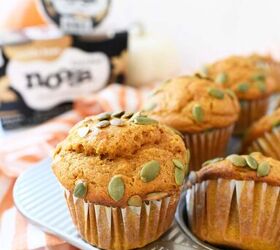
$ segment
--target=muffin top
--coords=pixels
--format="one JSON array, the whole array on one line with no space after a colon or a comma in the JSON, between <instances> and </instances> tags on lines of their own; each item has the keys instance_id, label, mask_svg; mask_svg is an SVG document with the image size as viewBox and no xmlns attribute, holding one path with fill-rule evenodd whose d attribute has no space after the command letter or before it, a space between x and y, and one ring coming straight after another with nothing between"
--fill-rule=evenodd
<instances>
[{"instance_id":1,"label":"muffin top","mask_svg":"<svg viewBox=\"0 0 280 250\"><path fill-rule=\"evenodd\" d=\"M224 87L232 89L240 100L253 100L263 98L271 94L275 89L275 83L269 75L267 64L259 58L255 60L256 56L249 57L239 56L232 56L225 59L218 61L211 65L207 66L207 76L215 80L219 84Z\"/></svg>"},{"instance_id":2,"label":"muffin top","mask_svg":"<svg viewBox=\"0 0 280 250\"><path fill-rule=\"evenodd\" d=\"M199 183L206 180L213 180L221 178L223 179L246 180L251 180L259 182L265 182L271 185L280 185L280 162L271 158L265 156L258 152L255 152L249 155L229 155L226 159L220 158L213 159L208 161L204 163L202 168L197 172L191 172L189 176L189 184Z\"/></svg>"},{"instance_id":3,"label":"muffin top","mask_svg":"<svg viewBox=\"0 0 280 250\"><path fill-rule=\"evenodd\" d=\"M115 113L103 113L97 116L91 116L80 122L71 129L67 138L57 146L53 157L52 168L54 173L64 188L72 193L79 198L83 198L88 201L107 206L122 207L129 205L140 206L142 200L158 199L179 192L188 169L189 157L189 152L185 147L183 140L175 131L167 126L163 125L152 119L138 113L134 114L121 112Z\"/></svg>"},{"instance_id":4,"label":"muffin top","mask_svg":"<svg viewBox=\"0 0 280 250\"><path fill-rule=\"evenodd\" d=\"M199 76L182 76L166 81L153 92L144 107L145 113L154 118L182 132L195 133L217 128L224 128L234 123L238 118L240 107L236 96L231 90L227 90L208 79L203 78Z\"/></svg>"},{"instance_id":5,"label":"muffin top","mask_svg":"<svg viewBox=\"0 0 280 250\"><path fill-rule=\"evenodd\" d=\"M249 129L245 137L243 145L244 145L244 147L248 146L254 140L264 135L264 133L272 131L274 129L279 128L280 124L280 108L277 108L272 114L264 116L259 120L254 123Z\"/></svg>"}]
</instances>

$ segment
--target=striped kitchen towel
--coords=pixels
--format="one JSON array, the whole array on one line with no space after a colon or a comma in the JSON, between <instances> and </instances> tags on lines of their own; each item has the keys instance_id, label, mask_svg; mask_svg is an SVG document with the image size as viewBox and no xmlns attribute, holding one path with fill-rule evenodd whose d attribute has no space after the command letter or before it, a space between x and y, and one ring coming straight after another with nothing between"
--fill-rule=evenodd
<instances>
[{"instance_id":1,"label":"striped kitchen towel","mask_svg":"<svg viewBox=\"0 0 280 250\"><path fill-rule=\"evenodd\" d=\"M56 118L36 127L13 133L14 134L3 138L0 143L0 250L7 250L44 249L69 250L76 249L56 237L44 233L24 219L14 206L12 196L12 191L16 178L25 170L50 155L55 145L65 137L72 126L84 117L90 115L106 111L113 111L122 110L135 111L139 109L143 100L148 93L149 89L138 89L116 84L112 84L98 93L83 97L81 97L75 101L73 110Z\"/></svg>"}]
</instances>

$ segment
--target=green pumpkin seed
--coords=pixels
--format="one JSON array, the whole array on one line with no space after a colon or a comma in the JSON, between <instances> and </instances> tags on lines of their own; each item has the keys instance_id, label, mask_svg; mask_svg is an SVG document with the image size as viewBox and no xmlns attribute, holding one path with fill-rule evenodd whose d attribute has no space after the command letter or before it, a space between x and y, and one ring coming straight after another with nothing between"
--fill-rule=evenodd
<instances>
[{"instance_id":1,"label":"green pumpkin seed","mask_svg":"<svg viewBox=\"0 0 280 250\"><path fill-rule=\"evenodd\" d=\"M142 198L138 195L135 195L131 196L128 200L128 205L131 206L141 207L142 205Z\"/></svg>"},{"instance_id":2,"label":"green pumpkin seed","mask_svg":"<svg viewBox=\"0 0 280 250\"><path fill-rule=\"evenodd\" d=\"M216 77L215 80L216 84L217 83L223 84L227 82L228 80L228 75L224 72L219 73Z\"/></svg>"},{"instance_id":3,"label":"green pumpkin seed","mask_svg":"<svg viewBox=\"0 0 280 250\"><path fill-rule=\"evenodd\" d=\"M230 89L226 89L225 92L233 99L237 98L236 97L236 95L234 91Z\"/></svg>"},{"instance_id":4,"label":"green pumpkin seed","mask_svg":"<svg viewBox=\"0 0 280 250\"><path fill-rule=\"evenodd\" d=\"M208 94L213 97L219 99L223 99L224 97L224 92L222 90L215 88L211 88L208 90Z\"/></svg>"},{"instance_id":5,"label":"green pumpkin seed","mask_svg":"<svg viewBox=\"0 0 280 250\"><path fill-rule=\"evenodd\" d=\"M106 112L102 113L98 115L97 114L97 118L99 121L108 120L111 118L111 113L109 112Z\"/></svg>"},{"instance_id":6,"label":"green pumpkin seed","mask_svg":"<svg viewBox=\"0 0 280 250\"><path fill-rule=\"evenodd\" d=\"M110 125L110 121L106 120L104 120L99 122L96 124L97 129L98 128L104 128L109 126Z\"/></svg>"},{"instance_id":7,"label":"green pumpkin seed","mask_svg":"<svg viewBox=\"0 0 280 250\"><path fill-rule=\"evenodd\" d=\"M185 167L183 163L178 159L173 159L172 161L175 167L180 168L178 169L184 170Z\"/></svg>"},{"instance_id":8,"label":"green pumpkin seed","mask_svg":"<svg viewBox=\"0 0 280 250\"><path fill-rule=\"evenodd\" d=\"M110 124L113 126L124 126L125 125L125 121L117 118L113 118L115 119L110 120Z\"/></svg>"},{"instance_id":9,"label":"green pumpkin seed","mask_svg":"<svg viewBox=\"0 0 280 250\"><path fill-rule=\"evenodd\" d=\"M129 119L135 114L132 112L125 112L125 114L121 117L125 119Z\"/></svg>"},{"instance_id":10,"label":"green pumpkin seed","mask_svg":"<svg viewBox=\"0 0 280 250\"><path fill-rule=\"evenodd\" d=\"M125 111L120 111L112 113L112 115L111 116L115 118L119 118L123 116L125 113Z\"/></svg>"},{"instance_id":11,"label":"green pumpkin seed","mask_svg":"<svg viewBox=\"0 0 280 250\"><path fill-rule=\"evenodd\" d=\"M268 175L270 171L270 167L271 168L268 162L262 162L258 165L257 172L257 176L259 177L263 177Z\"/></svg>"},{"instance_id":12,"label":"green pumpkin seed","mask_svg":"<svg viewBox=\"0 0 280 250\"><path fill-rule=\"evenodd\" d=\"M266 78L265 75L261 74L257 74L253 76L252 75L252 80L255 81L265 81Z\"/></svg>"},{"instance_id":13,"label":"green pumpkin seed","mask_svg":"<svg viewBox=\"0 0 280 250\"><path fill-rule=\"evenodd\" d=\"M75 197L80 198L84 198L86 196L87 192L87 186L85 182L81 180L78 180L75 184L74 190L73 193Z\"/></svg>"},{"instance_id":14,"label":"green pumpkin seed","mask_svg":"<svg viewBox=\"0 0 280 250\"><path fill-rule=\"evenodd\" d=\"M167 194L169 193L163 192L155 192L147 194L145 200L149 200L147 201L154 200L159 200L169 195Z\"/></svg>"},{"instance_id":15,"label":"green pumpkin seed","mask_svg":"<svg viewBox=\"0 0 280 250\"><path fill-rule=\"evenodd\" d=\"M207 77L208 75L208 67L204 65L205 66L202 66L201 70L199 71L201 72L199 72L202 77Z\"/></svg>"},{"instance_id":16,"label":"green pumpkin seed","mask_svg":"<svg viewBox=\"0 0 280 250\"><path fill-rule=\"evenodd\" d=\"M145 111L150 111L154 110L157 106L157 104L155 103L149 103L145 105L144 108Z\"/></svg>"},{"instance_id":17,"label":"green pumpkin seed","mask_svg":"<svg viewBox=\"0 0 280 250\"><path fill-rule=\"evenodd\" d=\"M244 93L248 91L249 89L249 84L247 83L241 83L237 86L237 90L240 92Z\"/></svg>"},{"instance_id":18,"label":"green pumpkin seed","mask_svg":"<svg viewBox=\"0 0 280 250\"><path fill-rule=\"evenodd\" d=\"M266 85L264 81L257 81L256 84L257 88L261 91L259 92L263 92L262 93L266 91Z\"/></svg>"},{"instance_id":19,"label":"green pumpkin seed","mask_svg":"<svg viewBox=\"0 0 280 250\"><path fill-rule=\"evenodd\" d=\"M144 182L149 182L153 180L159 175L160 171L160 163L158 161L154 160L152 160L142 165L140 173L141 180Z\"/></svg>"},{"instance_id":20,"label":"green pumpkin seed","mask_svg":"<svg viewBox=\"0 0 280 250\"><path fill-rule=\"evenodd\" d=\"M90 131L89 127L82 127L77 130L78 135L82 138L86 136L89 132Z\"/></svg>"},{"instance_id":21,"label":"green pumpkin seed","mask_svg":"<svg viewBox=\"0 0 280 250\"><path fill-rule=\"evenodd\" d=\"M114 176L113 176L110 181L108 187L108 191L110 196L114 201L118 201L122 199L123 195L124 195L125 187L122 177L118 175Z\"/></svg>"},{"instance_id":22,"label":"green pumpkin seed","mask_svg":"<svg viewBox=\"0 0 280 250\"><path fill-rule=\"evenodd\" d=\"M195 104L192 109L192 114L196 122L200 123L202 122L204 117L204 113L200 105L199 104Z\"/></svg>"},{"instance_id":23,"label":"green pumpkin seed","mask_svg":"<svg viewBox=\"0 0 280 250\"><path fill-rule=\"evenodd\" d=\"M184 175L185 177L184 171L176 167L175 170L175 181L177 185L182 185L184 181Z\"/></svg>"},{"instance_id":24,"label":"green pumpkin seed","mask_svg":"<svg viewBox=\"0 0 280 250\"><path fill-rule=\"evenodd\" d=\"M258 168L258 163L252 156L248 155L249 156L245 156L245 159L247 164L250 168L255 170L256 169Z\"/></svg>"},{"instance_id":25,"label":"green pumpkin seed","mask_svg":"<svg viewBox=\"0 0 280 250\"><path fill-rule=\"evenodd\" d=\"M132 120L135 124L143 125L156 124L159 122L155 120L148 117L142 116L138 116L136 117Z\"/></svg>"},{"instance_id":26,"label":"green pumpkin seed","mask_svg":"<svg viewBox=\"0 0 280 250\"><path fill-rule=\"evenodd\" d=\"M276 128L280 127L280 120L278 120L272 123L272 128Z\"/></svg>"},{"instance_id":27,"label":"green pumpkin seed","mask_svg":"<svg viewBox=\"0 0 280 250\"><path fill-rule=\"evenodd\" d=\"M216 163L220 161L224 160L224 158L222 157L219 157L205 161L202 165L202 167L215 163Z\"/></svg>"},{"instance_id":28,"label":"green pumpkin seed","mask_svg":"<svg viewBox=\"0 0 280 250\"><path fill-rule=\"evenodd\" d=\"M246 164L246 160L243 157L236 154L231 154L233 155L229 155L226 159L228 160L234 165L238 167L245 167L247 163Z\"/></svg>"}]
</instances>

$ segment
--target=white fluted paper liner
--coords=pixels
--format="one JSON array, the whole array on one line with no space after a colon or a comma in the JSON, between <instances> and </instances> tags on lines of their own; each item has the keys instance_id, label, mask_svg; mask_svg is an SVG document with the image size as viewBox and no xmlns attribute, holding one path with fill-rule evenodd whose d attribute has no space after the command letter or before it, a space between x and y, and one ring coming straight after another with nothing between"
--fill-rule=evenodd
<instances>
[{"instance_id":1,"label":"white fluted paper liner","mask_svg":"<svg viewBox=\"0 0 280 250\"><path fill-rule=\"evenodd\" d=\"M263 135L252 142L250 146L248 146L247 150L249 153L257 151L262 153L264 155L276 159L280 160L280 129L278 128L274 128L276 129L272 129L272 131L264 133L264 135Z\"/></svg>"},{"instance_id":2,"label":"white fluted paper liner","mask_svg":"<svg viewBox=\"0 0 280 250\"><path fill-rule=\"evenodd\" d=\"M188 220L191 231L199 238L212 244L243 249L261 250L268 249L280 249L280 188L277 186L271 186L265 183L250 181L244 181L219 179L217 180L208 180L194 185L187 192L186 199Z\"/></svg>"},{"instance_id":3,"label":"white fluted paper liner","mask_svg":"<svg viewBox=\"0 0 280 250\"><path fill-rule=\"evenodd\" d=\"M206 161L217 157L221 157L225 156L225 155L230 138L232 134L234 125L230 126L225 128L217 129L201 133L190 134L184 133L184 137L186 145L190 149L191 155L190 169L195 171L201 169L202 163Z\"/></svg>"},{"instance_id":4,"label":"white fluted paper liner","mask_svg":"<svg viewBox=\"0 0 280 250\"><path fill-rule=\"evenodd\" d=\"M78 231L83 239L89 243L103 249L129 249L141 247L151 242L156 240L165 232L166 232L172 223L179 198L179 193L164 198L160 200L147 201L143 202L142 207L128 206L124 208L118 208L99 205L93 203L89 203L81 199L74 197L69 191L65 190L65 196L72 219Z\"/></svg>"},{"instance_id":5,"label":"white fluted paper liner","mask_svg":"<svg viewBox=\"0 0 280 250\"><path fill-rule=\"evenodd\" d=\"M253 122L258 120L268 112L269 104L269 97L268 97L260 99L247 101L245 100L240 101L240 106L241 108L239 118L236 124L234 131L235 134L243 134L250 126Z\"/></svg>"}]
</instances>

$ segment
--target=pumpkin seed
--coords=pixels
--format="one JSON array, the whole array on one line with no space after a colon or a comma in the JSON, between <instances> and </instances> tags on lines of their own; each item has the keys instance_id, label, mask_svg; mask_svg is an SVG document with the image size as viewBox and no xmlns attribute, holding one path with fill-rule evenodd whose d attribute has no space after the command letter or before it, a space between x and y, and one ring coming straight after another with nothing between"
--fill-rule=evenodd
<instances>
[{"instance_id":1,"label":"pumpkin seed","mask_svg":"<svg viewBox=\"0 0 280 250\"><path fill-rule=\"evenodd\" d=\"M93 135L93 137L97 135L98 134L100 130L96 127L92 127L91 129L92 133L91 131L91 138Z\"/></svg>"},{"instance_id":2,"label":"pumpkin seed","mask_svg":"<svg viewBox=\"0 0 280 250\"><path fill-rule=\"evenodd\" d=\"M122 117L122 118L127 119L131 118L134 114L133 112L125 112L125 113Z\"/></svg>"},{"instance_id":3,"label":"pumpkin seed","mask_svg":"<svg viewBox=\"0 0 280 250\"><path fill-rule=\"evenodd\" d=\"M178 159L173 159L172 161L175 167L180 168L178 169L184 170L185 167L183 163Z\"/></svg>"},{"instance_id":4,"label":"pumpkin seed","mask_svg":"<svg viewBox=\"0 0 280 250\"><path fill-rule=\"evenodd\" d=\"M143 125L156 124L159 122L155 120L148 117L142 116L138 116L134 118L133 121L136 124Z\"/></svg>"},{"instance_id":5,"label":"pumpkin seed","mask_svg":"<svg viewBox=\"0 0 280 250\"><path fill-rule=\"evenodd\" d=\"M208 75L208 67L204 65L203 65L200 71L201 72L199 72L202 77L207 77Z\"/></svg>"},{"instance_id":6,"label":"pumpkin seed","mask_svg":"<svg viewBox=\"0 0 280 250\"><path fill-rule=\"evenodd\" d=\"M246 161L243 157L236 154L231 154L233 155L229 155L226 159L230 161L232 164L238 167L245 167L246 165Z\"/></svg>"},{"instance_id":7,"label":"pumpkin seed","mask_svg":"<svg viewBox=\"0 0 280 250\"><path fill-rule=\"evenodd\" d=\"M78 132L78 135L82 138L86 136L89 132L90 131L89 127L83 127L79 128L77 132Z\"/></svg>"},{"instance_id":8,"label":"pumpkin seed","mask_svg":"<svg viewBox=\"0 0 280 250\"><path fill-rule=\"evenodd\" d=\"M216 84L217 83L223 84L227 82L228 80L228 75L224 72L219 73L216 77L215 80Z\"/></svg>"},{"instance_id":9,"label":"pumpkin seed","mask_svg":"<svg viewBox=\"0 0 280 250\"><path fill-rule=\"evenodd\" d=\"M258 165L257 172L257 176L259 177L263 177L268 175L270 171L270 167L271 168L268 162L262 162Z\"/></svg>"},{"instance_id":10,"label":"pumpkin seed","mask_svg":"<svg viewBox=\"0 0 280 250\"><path fill-rule=\"evenodd\" d=\"M81 180L78 180L75 184L74 190L73 192L74 196L78 198L82 198L86 196L87 190L87 186L85 182Z\"/></svg>"},{"instance_id":11,"label":"pumpkin seed","mask_svg":"<svg viewBox=\"0 0 280 250\"><path fill-rule=\"evenodd\" d=\"M155 109L157 105L156 103L148 103L148 104L144 106L144 110L147 111L151 111Z\"/></svg>"},{"instance_id":12,"label":"pumpkin seed","mask_svg":"<svg viewBox=\"0 0 280 250\"><path fill-rule=\"evenodd\" d=\"M247 164L250 168L255 170L256 169L258 168L258 163L252 156L248 155L249 156L245 156L245 159Z\"/></svg>"},{"instance_id":13,"label":"pumpkin seed","mask_svg":"<svg viewBox=\"0 0 280 250\"><path fill-rule=\"evenodd\" d=\"M108 120L111 118L111 113L109 112L106 112L102 113L98 115L97 114L97 118L99 121Z\"/></svg>"},{"instance_id":14,"label":"pumpkin seed","mask_svg":"<svg viewBox=\"0 0 280 250\"><path fill-rule=\"evenodd\" d=\"M125 113L125 111L120 111L112 113L112 115L110 116L117 118L118 118L122 117Z\"/></svg>"},{"instance_id":15,"label":"pumpkin seed","mask_svg":"<svg viewBox=\"0 0 280 250\"><path fill-rule=\"evenodd\" d=\"M265 75L261 74L257 74L253 76L252 75L252 80L255 81L265 81L266 78Z\"/></svg>"},{"instance_id":16,"label":"pumpkin seed","mask_svg":"<svg viewBox=\"0 0 280 250\"><path fill-rule=\"evenodd\" d=\"M141 207L142 203L142 198L138 195L135 195L131 196L128 200L128 205L131 206Z\"/></svg>"},{"instance_id":17,"label":"pumpkin seed","mask_svg":"<svg viewBox=\"0 0 280 250\"><path fill-rule=\"evenodd\" d=\"M110 125L110 121L106 120L105 120L98 122L96 125L97 128L104 128Z\"/></svg>"},{"instance_id":18,"label":"pumpkin seed","mask_svg":"<svg viewBox=\"0 0 280 250\"><path fill-rule=\"evenodd\" d=\"M203 111L200 105L199 104L195 104L192 109L192 114L196 122L201 123L203 121L204 115Z\"/></svg>"},{"instance_id":19,"label":"pumpkin seed","mask_svg":"<svg viewBox=\"0 0 280 250\"><path fill-rule=\"evenodd\" d=\"M266 91L266 85L264 81L257 81L256 84L257 88L261 91L259 92L263 92L262 93Z\"/></svg>"},{"instance_id":20,"label":"pumpkin seed","mask_svg":"<svg viewBox=\"0 0 280 250\"><path fill-rule=\"evenodd\" d=\"M167 194L169 193L163 192L155 192L147 194L145 200L159 200L169 195Z\"/></svg>"},{"instance_id":21,"label":"pumpkin seed","mask_svg":"<svg viewBox=\"0 0 280 250\"><path fill-rule=\"evenodd\" d=\"M123 195L124 195L125 187L122 177L119 175L115 175L117 176L113 176L110 181L108 187L108 191L110 196L114 201L118 201L122 199Z\"/></svg>"},{"instance_id":22,"label":"pumpkin seed","mask_svg":"<svg viewBox=\"0 0 280 250\"><path fill-rule=\"evenodd\" d=\"M230 89L226 89L225 91L232 99L236 98L235 92L234 91Z\"/></svg>"},{"instance_id":23,"label":"pumpkin seed","mask_svg":"<svg viewBox=\"0 0 280 250\"><path fill-rule=\"evenodd\" d=\"M208 94L213 97L219 99L223 99L224 97L224 92L222 90L215 88L211 88L208 90Z\"/></svg>"},{"instance_id":24,"label":"pumpkin seed","mask_svg":"<svg viewBox=\"0 0 280 250\"><path fill-rule=\"evenodd\" d=\"M205 161L202 165L202 167L215 163L216 163L220 161L224 160L224 158L222 157L219 157Z\"/></svg>"},{"instance_id":25,"label":"pumpkin seed","mask_svg":"<svg viewBox=\"0 0 280 250\"><path fill-rule=\"evenodd\" d=\"M175 170L175 181L177 185L182 185L184 181L184 175L185 177L184 171L176 167Z\"/></svg>"},{"instance_id":26,"label":"pumpkin seed","mask_svg":"<svg viewBox=\"0 0 280 250\"><path fill-rule=\"evenodd\" d=\"M237 87L237 89L238 91L243 93L247 92L249 88L249 84L244 82L245 83L240 83Z\"/></svg>"},{"instance_id":27,"label":"pumpkin seed","mask_svg":"<svg viewBox=\"0 0 280 250\"><path fill-rule=\"evenodd\" d=\"M121 126L125 125L125 121L117 118L113 118L115 119L110 120L110 124L113 126Z\"/></svg>"},{"instance_id":28,"label":"pumpkin seed","mask_svg":"<svg viewBox=\"0 0 280 250\"><path fill-rule=\"evenodd\" d=\"M142 165L140 173L141 180L144 182L149 182L153 180L159 175L160 171L160 163L158 161L154 160L152 160Z\"/></svg>"},{"instance_id":29,"label":"pumpkin seed","mask_svg":"<svg viewBox=\"0 0 280 250\"><path fill-rule=\"evenodd\" d=\"M280 127L280 120L278 120L272 123L272 128L276 128Z\"/></svg>"}]
</instances>

